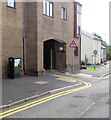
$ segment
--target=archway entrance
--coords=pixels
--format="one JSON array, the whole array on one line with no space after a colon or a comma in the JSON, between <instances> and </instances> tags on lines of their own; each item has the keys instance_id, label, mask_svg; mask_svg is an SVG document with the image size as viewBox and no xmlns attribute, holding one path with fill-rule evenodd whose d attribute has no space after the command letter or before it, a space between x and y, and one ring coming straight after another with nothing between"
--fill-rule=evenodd
<instances>
[{"instance_id":1,"label":"archway entrance","mask_svg":"<svg viewBox=\"0 0 111 120\"><path fill-rule=\"evenodd\" d=\"M66 44L65 42L60 40L51 39L44 42L44 68L45 70L49 69L64 70L66 69Z\"/></svg>"}]
</instances>

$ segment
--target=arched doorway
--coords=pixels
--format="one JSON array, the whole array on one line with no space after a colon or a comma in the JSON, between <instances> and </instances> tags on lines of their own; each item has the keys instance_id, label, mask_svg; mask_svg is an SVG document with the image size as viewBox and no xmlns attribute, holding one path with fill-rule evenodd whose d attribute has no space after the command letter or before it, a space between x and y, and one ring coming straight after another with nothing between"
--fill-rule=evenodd
<instances>
[{"instance_id":1,"label":"arched doorway","mask_svg":"<svg viewBox=\"0 0 111 120\"><path fill-rule=\"evenodd\" d=\"M60 40L51 39L44 42L44 68L45 70L49 69L64 70L66 69L66 43L64 41Z\"/></svg>"}]
</instances>

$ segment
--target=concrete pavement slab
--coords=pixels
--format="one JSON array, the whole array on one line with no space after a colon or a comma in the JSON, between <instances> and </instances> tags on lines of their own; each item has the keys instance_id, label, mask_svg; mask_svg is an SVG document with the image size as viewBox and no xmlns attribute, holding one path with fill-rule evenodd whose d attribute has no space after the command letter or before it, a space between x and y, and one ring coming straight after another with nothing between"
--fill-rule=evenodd
<instances>
[{"instance_id":1,"label":"concrete pavement slab","mask_svg":"<svg viewBox=\"0 0 111 120\"><path fill-rule=\"evenodd\" d=\"M49 73L48 73L44 76L39 77L29 76L24 76L20 78L12 79L3 79L2 82L2 104L5 105L10 104L19 100L30 97L36 95L46 92L50 90L52 90L64 87L71 85L73 85L77 83L75 80L72 82L65 81L61 80L57 80L58 77L56 76L54 76Z\"/></svg>"},{"instance_id":2,"label":"concrete pavement slab","mask_svg":"<svg viewBox=\"0 0 111 120\"><path fill-rule=\"evenodd\" d=\"M73 75L73 79L65 77L66 76L68 75L66 71L57 71L53 70L51 71L47 71L45 76L38 77L36 76L22 76L21 78L11 79L3 79L2 82L2 105L6 105L17 101L22 99L26 98L46 92L50 90L52 90L68 86L72 85L77 84L76 78L89 77L99 77L108 71L110 70L107 68L99 68L99 65L98 67L99 71L82 70L76 71L75 72ZM57 79L60 78L56 75L62 75L64 78ZM71 72L70 74L72 74Z\"/></svg>"}]
</instances>

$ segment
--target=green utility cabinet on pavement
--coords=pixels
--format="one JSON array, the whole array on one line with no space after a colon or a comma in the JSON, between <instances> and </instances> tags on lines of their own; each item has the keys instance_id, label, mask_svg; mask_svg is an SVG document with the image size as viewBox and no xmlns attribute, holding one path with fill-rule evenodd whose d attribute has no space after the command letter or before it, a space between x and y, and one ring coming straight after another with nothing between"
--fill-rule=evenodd
<instances>
[{"instance_id":1,"label":"green utility cabinet on pavement","mask_svg":"<svg viewBox=\"0 0 111 120\"><path fill-rule=\"evenodd\" d=\"M8 59L9 63L9 67L8 71L9 69L8 73L8 77L13 79L17 77L20 77L21 75L21 58L19 57L11 57Z\"/></svg>"}]
</instances>

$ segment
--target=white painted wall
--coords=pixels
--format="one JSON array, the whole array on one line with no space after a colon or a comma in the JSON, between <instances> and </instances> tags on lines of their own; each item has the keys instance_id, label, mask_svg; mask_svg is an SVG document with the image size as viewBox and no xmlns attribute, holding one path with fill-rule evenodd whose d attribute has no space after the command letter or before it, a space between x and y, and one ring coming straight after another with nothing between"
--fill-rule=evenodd
<instances>
[{"instance_id":1,"label":"white painted wall","mask_svg":"<svg viewBox=\"0 0 111 120\"><path fill-rule=\"evenodd\" d=\"M101 41L97 40L96 41L93 37L83 34L82 32L81 37L81 61L85 61L85 54L88 59L88 63L94 64L94 56L93 51L96 50L98 51L98 53L96 57L96 63L100 63L101 57Z\"/></svg>"},{"instance_id":2,"label":"white painted wall","mask_svg":"<svg viewBox=\"0 0 111 120\"><path fill-rule=\"evenodd\" d=\"M102 48L101 46L101 57L102 61L106 60L106 48Z\"/></svg>"}]
</instances>

